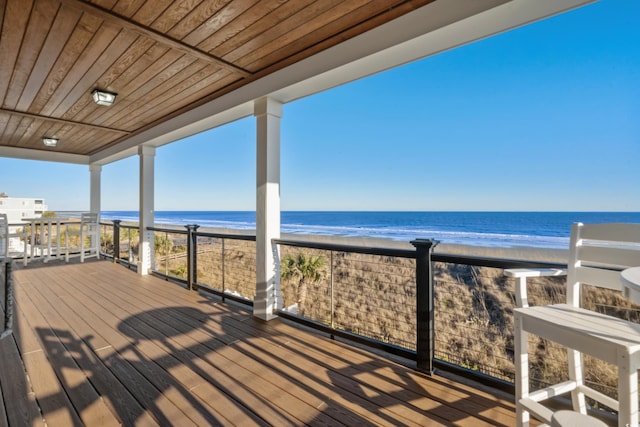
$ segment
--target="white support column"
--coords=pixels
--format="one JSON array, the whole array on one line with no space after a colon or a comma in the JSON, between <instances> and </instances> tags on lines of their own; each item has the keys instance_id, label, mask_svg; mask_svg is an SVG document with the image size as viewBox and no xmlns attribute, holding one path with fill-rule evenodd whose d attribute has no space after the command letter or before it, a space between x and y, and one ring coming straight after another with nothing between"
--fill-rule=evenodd
<instances>
[{"instance_id":1,"label":"white support column","mask_svg":"<svg viewBox=\"0 0 640 427\"><path fill-rule=\"evenodd\" d=\"M94 212L98 213L98 221L100 221L101 203L101 174L102 166L97 164L90 164L89 168L90 172L90 212Z\"/></svg>"},{"instance_id":2,"label":"white support column","mask_svg":"<svg viewBox=\"0 0 640 427\"><path fill-rule=\"evenodd\" d=\"M272 244L272 239L280 238L280 121L282 114L282 104L272 99L262 98L254 102L254 107L257 129L257 162L256 175L257 179L256 206L256 295L254 301L254 316L264 320L269 320L275 317L274 310L282 307L282 300L280 290L279 252L277 246Z\"/></svg>"},{"instance_id":3,"label":"white support column","mask_svg":"<svg viewBox=\"0 0 640 427\"><path fill-rule=\"evenodd\" d=\"M140 146L138 151L140 163L140 187L139 216L140 220L139 224L140 230L139 234L140 235L138 273L141 275L147 275L154 265L154 233L145 229L154 225L154 167L155 147L144 146Z\"/></svg>"}]
</instances>

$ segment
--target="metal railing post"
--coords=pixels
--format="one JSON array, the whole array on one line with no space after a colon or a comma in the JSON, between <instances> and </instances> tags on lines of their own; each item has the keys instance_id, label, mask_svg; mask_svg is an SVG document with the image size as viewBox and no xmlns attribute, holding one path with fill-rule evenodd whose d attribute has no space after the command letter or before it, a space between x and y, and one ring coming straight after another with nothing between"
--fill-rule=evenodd
<instances>
[{"instance_id":1,"label":"metal railing post","mask_svg":"<svg viewBox=\"0 0 640 427\"><path fill-rule=\"evenodd\" d=\"M131 268L133 259L133 255L131 235L131 228L127 228L128 240L128 254L127 258L128 268Z\"/></svg>"},{"instance_id":2,"label":"metal railing post","mask_svg":"<svg viewBox=\"0 0 640 427\"><path fill-rule=\"evenodd\" d=\"M5 261L4 266L5 270L4 275L5 285L4 283L5 296L4 294L5 301L4 328L0 335L0 339L4 338L12 334L14 319L14 305L12 269L12 265L11 261Z\"/></svg>"},{"instance_id":3,"label":"metal railing post","mask_svg":"<svg viewBox=\"0 0 640 427\"><path fill-rule=\"evenodd\" d=\"M417 370L430 375L433 373L434 345L434 295L431 264L431 257L432 251L438 242L427 239L417 239L410 242L416 249L416 336Z\"/></svg>"},{"instance_id":4,"label":"metal railing post","mask_svg":"<svg viewBox=\"0 0 640 427\"><path fill-rule=\"evenodd\" d=\"M330 324L332 329L336 328L335 327L335 315L334 317L335 312L334 289L334 252L333 249L330 253L330 303L331 307L330 318Z\"/></svg>"},{"instance_id":5,"label":"metal railing post","mask_svg":"<svg viewBox=\"0 0 640 427\"><path fill-rule=\"evenodd\" d=\"M195 285L197 281L197 236L196 232L199 225L191 224L186 226L188 234L187 239L187 284L189 290L193 290Z\"/></svg>"},{"instance_id":6,"label":"metal railing post","mask_svg":"<svg viewBox=\"0 0 640 427\"><path fill-rule=\"evenodd\" d=\"M168 274L168 263L170 255L169 252L169 239L168 234L169 233L165 232L165 276L169 275Z\"/></svg>"},{"instance_id":7,"label":"metal railing post","mask_svg":"<svg viewBox=\"0 0 640 427\"><path fill-rule=\"evenodd\" d=\"M224 297L226 289L225 280L225 240L223 237L221 240L221 272L222 278L221 276L222 288L222 295L223 293L222 299L223 303L225 301L225 297Z\"/></svg>"},{"instance_id":8,"label":"metal railing post","mask_svg":"<svg viewBox=\"0 0 640 427\"><path fill-rule=\"evenodd\" d=\"M120 253L120 226L121 220L113 220L113 239L114 251L113 262L115 263L119 263Z\"/></svg>"}]
</instances>

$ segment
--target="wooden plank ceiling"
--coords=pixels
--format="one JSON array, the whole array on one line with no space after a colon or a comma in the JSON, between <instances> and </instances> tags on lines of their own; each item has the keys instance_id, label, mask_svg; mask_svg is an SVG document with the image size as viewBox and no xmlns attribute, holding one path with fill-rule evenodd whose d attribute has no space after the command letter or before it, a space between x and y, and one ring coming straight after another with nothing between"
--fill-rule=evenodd
<instances>
[{"instance_id":1,"label":"wooden plank ceiling","mask_svg":"<svg viewBox=\"0 0 640 427\"><path fill-rule=\"evenodd\" d=\"M94 0L0 0L0 146L4 146L90 155L176 115L182 113L257 79L364 32L433 1L428 0ZM110 107L98 106L92 101L91 92L97 88L117 93L116 103ZM46 148L41 141L44 136L60 138L56 148Z\"/></svg>"}]
</instances>

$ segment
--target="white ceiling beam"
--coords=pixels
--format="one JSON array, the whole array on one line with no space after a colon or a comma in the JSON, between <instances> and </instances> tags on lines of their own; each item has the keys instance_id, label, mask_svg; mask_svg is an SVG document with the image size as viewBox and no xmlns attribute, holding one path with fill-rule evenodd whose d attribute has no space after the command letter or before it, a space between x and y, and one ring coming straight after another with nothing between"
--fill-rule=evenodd
<instances>
[{"instance_id":1,"label":"white ceiling beam","mask_svg":"<svg viewBox=\"0 0 640 427\"><path fill-rule=\"evenodd\" d=\"M14 147L4 147L0 146L0 157L33 160L78 164L89 164L89 156L65 153L43 150L37 150Z\"/></svg>"},{"instance_id":2,"label":"white ceiling beam","mask_svg":"<svg viewBox=\"0 0 640 427\"><path fill-rule=\"evenodd\" d=\"M189 115L182 115L171 121L165 122L153 128L149 133L145 132L134 136L123 143L115 145L99 152L91 157L91 163L103 165L137 154L137 146L141 145L159 147L205 131L253 115L253 103L249 102L240 105L232 106L198 121L193 121Z\"/></svg>"}]
</instances>

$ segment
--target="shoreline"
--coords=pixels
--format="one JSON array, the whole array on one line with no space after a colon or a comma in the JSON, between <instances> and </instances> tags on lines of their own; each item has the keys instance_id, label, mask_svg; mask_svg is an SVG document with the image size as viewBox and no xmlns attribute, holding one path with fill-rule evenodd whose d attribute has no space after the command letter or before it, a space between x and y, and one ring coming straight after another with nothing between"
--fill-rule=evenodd
<instances>
[{"instance_id":1,"label":"shoreline","mask_svg":"<svg viewBox=\"0 0 640 427\"><path fill-rule=\"evenodd\" d=\"M545 248L521 246L509 247L486 246L446 243L438 243L434 249L434 253L445 254L474 256L503 259L509 259L526 261L566 263L568 258L568 249ZM408 241L400 241L388 238L360 236L328 235L293 233L282 233L281 238L287 240L295 240L324 243L385 248L415 250L414 246ZM197 231L202 232L245 236L250 235L255 236L255 230L211 227L200 227ZM155 227L184 231L184 227L178 225L156 224Z\"/></svg>"},{"instance_id":2,"label":"shoreline","mask_svg":"<svg viewBox=\"0 0 640 427\"><path fill-rule=\"evenodd\" d=\"M481 246L460 244L438 243L434 248L434 253L444 254L478 256L483 257L529 261L566 263L568 259L568 250L549 248L528 247L524 246L508 247ZM281 238L293 240L353 245L359 246L414 250L416 248L409 242L404 242L391 239L376 237L362 237L298 234L289 234L283 233Z\"/></svg>"},{"instance_id":3,"label":"shoreline","mask_svg":"<svg viewBox=\"0 0 640 427\"><path fill-rule=\"evenodd\" d=\"M466 212L462 211L442 212L394 212L374 211L368 212L334 211L282 211L280 232L283 239L315 241L373 247L414 249L410 242L416 239L433 239L440 242L434 249L434 253L516 260L565 264L568 258L569 234L572 224L576 222L591 223L640 223L640 212ZM255 235L255 211L162 211L158 210L155 217L156 227L183 230L185 224L199 224L199 230L233 234L242 236ZM103 217L136 222L137 211L104 211Z\"/></svg>"}]
</instances>

